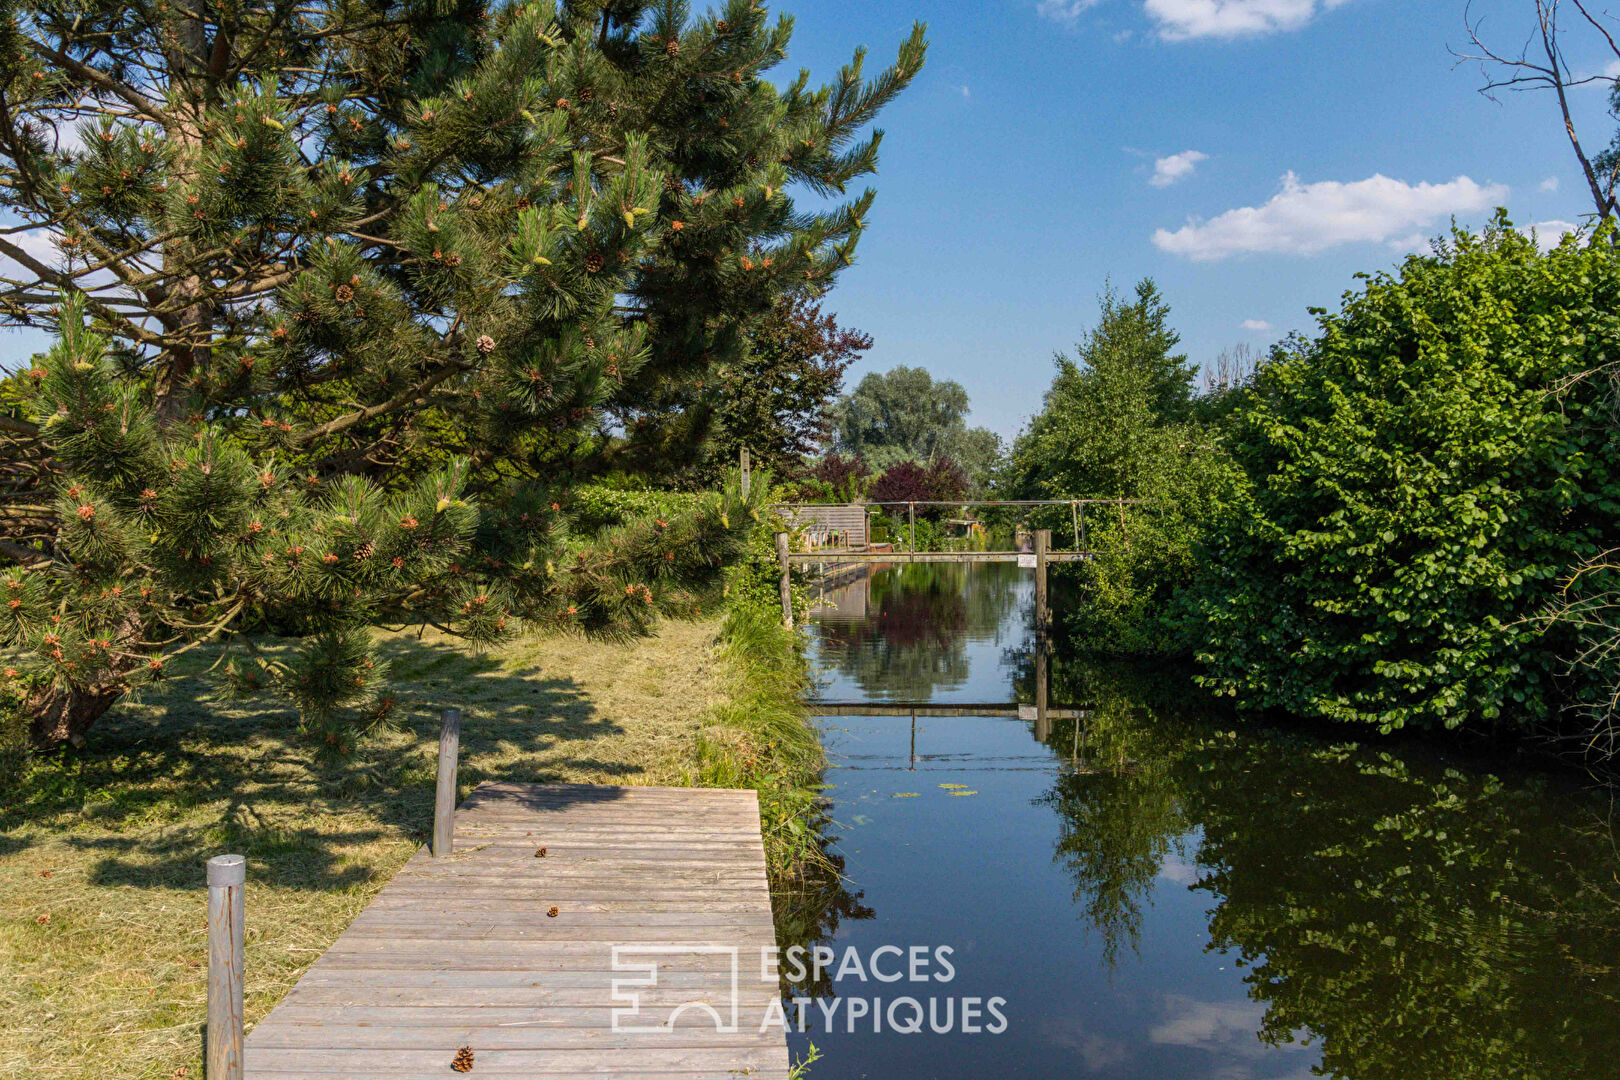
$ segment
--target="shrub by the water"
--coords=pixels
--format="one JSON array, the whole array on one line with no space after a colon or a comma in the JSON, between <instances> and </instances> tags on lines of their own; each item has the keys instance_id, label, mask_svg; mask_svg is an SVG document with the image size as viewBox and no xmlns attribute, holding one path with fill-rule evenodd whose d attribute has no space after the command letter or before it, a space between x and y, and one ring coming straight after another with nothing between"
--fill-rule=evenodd
<instances>
[{"instance_id":1,"label":"shrub by the water","mask_svg":"<svg viewBox=\"0 0 1620 1080\"><path fill-rule=\"evenodd\" d=\"M1560 659L1573 647L1569 631L1537 620L1571 567L1620 541L1620 438L1610 380L1584 377L1620 358L1620 265L1606 230L1589 245L1572 240L1545 255L1501 218L1482 237L1461 233L1346 296L1339 313L1321 312L1318 338L1290 343L1263 367L1223 441L1241 475L1226 520L1211 534L1204 556L1210 574L1197 599L1208 685L1245 706L1379 726L1453 727L1477 718L1522 725L1556 714L1561 698L1582 688L1559 685Z\"/></svg>"}]
</instances>

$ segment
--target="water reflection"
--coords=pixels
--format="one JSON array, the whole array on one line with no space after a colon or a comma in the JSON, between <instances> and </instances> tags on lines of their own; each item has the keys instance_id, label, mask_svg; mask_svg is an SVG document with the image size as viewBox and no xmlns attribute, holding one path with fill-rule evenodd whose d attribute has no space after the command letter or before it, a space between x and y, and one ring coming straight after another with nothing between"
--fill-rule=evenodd
<instances>
[{"instance_id":1,"label":"water reflection","mask_svg":"<svg viewBox=\"0 0 1620 1080\"><path fill-rule=\"evenodd\" d=\"M822 662L833 666L873 700L895 699L930 700L937 691L961 688L969 679L968 644L987 639L999 641L1018 602L1018 588L967 588L968 576L981 568L934 564L907 564L890 569L878 569L829 594L823 606L835 614L819 623L819 654ZM1006 583L1008 574L991 574ZM864 619L850 616L864 610Z\"/></svg>"},{"instance_id":2,"label":"water reflection","mask_svg":"<svg viewBox=\"0 0 1620 1080\"><path fill-rule=\"evenodd\" d=\"M1620 1077L1620 861L1609 803L1562 777L1513 772L1419 746L1257 729L1214 715L1181 677L1024 651L1028 585L994 567L972 571L918 565L871 582L868 624L819 630L825 696L1036 704L1036 715L919 716L921 753L907 750L907 718L845 715L823 720L831 753L834 807L851 886L865 890L873 918L843 923L822 938L836 945L952 941L962 950L964 978L1009 999L1010 1028L1002 1037L817 1032L817 1077L1038 1076L1064 1075L1285 1077L1319 1075L1367 1080ZM933 639L948 665L920 655L930 611L938 608L951 628ZM883 610L906 613L902 648L886 640L876 622Z\"/></svg>"}]
</instances>

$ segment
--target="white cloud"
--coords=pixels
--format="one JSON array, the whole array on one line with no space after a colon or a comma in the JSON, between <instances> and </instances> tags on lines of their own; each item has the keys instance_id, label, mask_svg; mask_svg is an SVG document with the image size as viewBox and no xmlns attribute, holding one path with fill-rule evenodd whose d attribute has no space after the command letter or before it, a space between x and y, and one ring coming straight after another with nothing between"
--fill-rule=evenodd
<instances>
[{"instance_id":1,"label":"white cloud","mask_svg":"<svg viewBox=\"0 0 1620 1080\"><path fill-rule=\"evenodd\" d=\"M61 270L65 265L65 259L48 234L43 230L12 234L5 238L8 242L39 262L55 270ZM32 281L34 273L7 257L0 255L0 275Z\"/></svg>"},{"instance_id":2,"label":"white cloud","mask_svg":"<svg viewBox=\"0 0 1620 1080\"><path fill-rule=\"evenodd\" d=\"M1246 319L1241 324L1241 328L1247 331L1260 332L1267 332L1274 329L1273 325L1267 321L1255 319Z\"/></svg>"},{"instance_id":3,"label":"white cloud","mask_svg":"<svg viewBox=\"0 0 1620 1080\"><path fill-rule=\"evenodd\" d=\"M1038 15L1062 23L1073 25L1084 12L1095 6L1101 0L1039 0L1036 10Z\"/></svg>"},{"instance_id":4,"label":"white cloud","mask_svg":"<svg viewBox=\"0 0 1620 1080\"><path fill-rule=\"evenodd\" d=\"M1291 171L1282 178L1282 190L1261 206L1232 209L1206 222L1194 218L1174 232L1160 228L1152 239L1158 249L1197 261L1215 260L1246 253L1276 253L1311 255L1342 244L1360 242L1386 242L1455 214L1478 213L1502 202L1510 190L1502 185L1482 185L1463 175L1443 184L1421 183L1415 186L1379 175L1357 182L1324 181L1305 185Z\"/></svg>"},{"instance_id":5,"label":"white cloud","mask_svg":"<svg viewBox=\"0 0 1620 1080\"><path fill-rule=\"evenodd\" d=\"M1198 163L1208 160L1208 155L1195 150L1188 150L1177 154L1156 159L1154 173L1148 182L1153 186L1162 188L1170 186L1193 175Z\"/></svg>"},{"instance_id":6,"label":"white cloud","mask_svg":"<svg viewBox=\"0 0 1620 1080\"><path fill-rule=\"evenodd\" d=\"M1183 40L1208 37L1231 38L1294 30L1304 26L1321 11L1338 7L1350 0L1144 0L1144 12L1157 23L1160 36L1168 40Z\"/></svg>"},{"instance_id":7,"label":"white cloud","mask_svg":"<svg viewBox=\"0 0 1620 1080\"><path fill-rule=\"evenodd\" d=\"M1544 193L1553 193L1558 191L1560 187L1560 179L1556 176L1550 176L1540 183L1538 190Z\"/></svg>"},{"instance_id":8,"label":"white cloud","mask_svg":"<svg viewBox=\"0 0 1620 1080\"><path fill-rule=\"evenodd\" d=\"M971 99L971 90L966 84L959 87L961 94L964 99Z\"/></svg>"}]
</instances>

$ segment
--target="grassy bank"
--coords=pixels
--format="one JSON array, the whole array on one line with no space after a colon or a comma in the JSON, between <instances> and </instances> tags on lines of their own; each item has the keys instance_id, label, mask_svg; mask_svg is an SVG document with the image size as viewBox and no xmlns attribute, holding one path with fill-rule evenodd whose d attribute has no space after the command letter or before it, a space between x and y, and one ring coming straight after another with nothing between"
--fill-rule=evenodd
<instances>
[{"instance_id":1,"label":"grassy bank","mask_svg":"<svg viewBox=\"0 0 1620 1080\"><path fill-rule=\"evenodd\" d=\"M722 634L719 622L665 623L658 637L621 646L555 638L524 641L480 659L434 639L401 634L384 640L402 702L403 727L365 741L347 762L324 764L298 735L292 712L276 703L222 705L210 699L195 666L143 701L118 706L84 751L34 765L0 810L0 1047L0 1073L52 1077L200 1077L199 1029L204 1003L204 859L230 849L249 855L248 1021L262 1017L426 837L431 811L438 707L463 708L462 790L484 779L742 786L760 789L774 871L787 873L815 848L800 815L813 808L822 755L797 700L805 677L791 637L763 615L733 615Z\"/></svg>"},{"instance_id":2,"label":"grassy bank","mask_svg":"<svg viewBox=\"0 0 1620 1080\"><path fill-rule=\"evenodd\" d=\"M825 760L818 734L809 721L804 701L809 675L793 632L782 627L775 612L755 606L738 606L725 618L719 652L724 697L711 709L709 724L700 733L697 746L699 762L693 780L702 786L756 789L759 794L763 830L773 878L780 882L825 867L818 826L822 811L821 781Z\"/></svg>"}]
</instances>

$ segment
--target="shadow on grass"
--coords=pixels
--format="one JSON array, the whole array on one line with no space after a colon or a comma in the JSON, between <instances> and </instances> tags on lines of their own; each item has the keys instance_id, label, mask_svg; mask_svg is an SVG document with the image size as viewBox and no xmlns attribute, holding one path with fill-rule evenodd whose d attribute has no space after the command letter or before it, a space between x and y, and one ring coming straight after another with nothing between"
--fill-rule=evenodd
<instances>
[{"instance_id":1,"label":"shadow on grass","mask_svg":"<svg viewBox=\"0 0 1620 1080\"><path fill-rule=\"evenodd\" d=\"M392 664L394 692L400 701L396 728L359 740L350 756L331 756L299 732L295 711L278 700L216 701L202 673L210 658L195 658L167 684L114 708L91 733L90 745L36 761L17 787L0 800L0 853L15 854L52 833L72 848L99 856L88 869L89 884L149 888L196 886L208 856L230 850L249 856L255 880L287 888L331 891L363 886L377 874L376 861L360 855L370 845L427 840L431 827L440 707L463 708L459 780L462 795L482 781L549 782L604 775L632 781L645 771L642 765L558 749L621 733L621 726L600 716L576 680L433 643L400 637L382 640L379 650Z\"/></svg>"}]
</instances>

